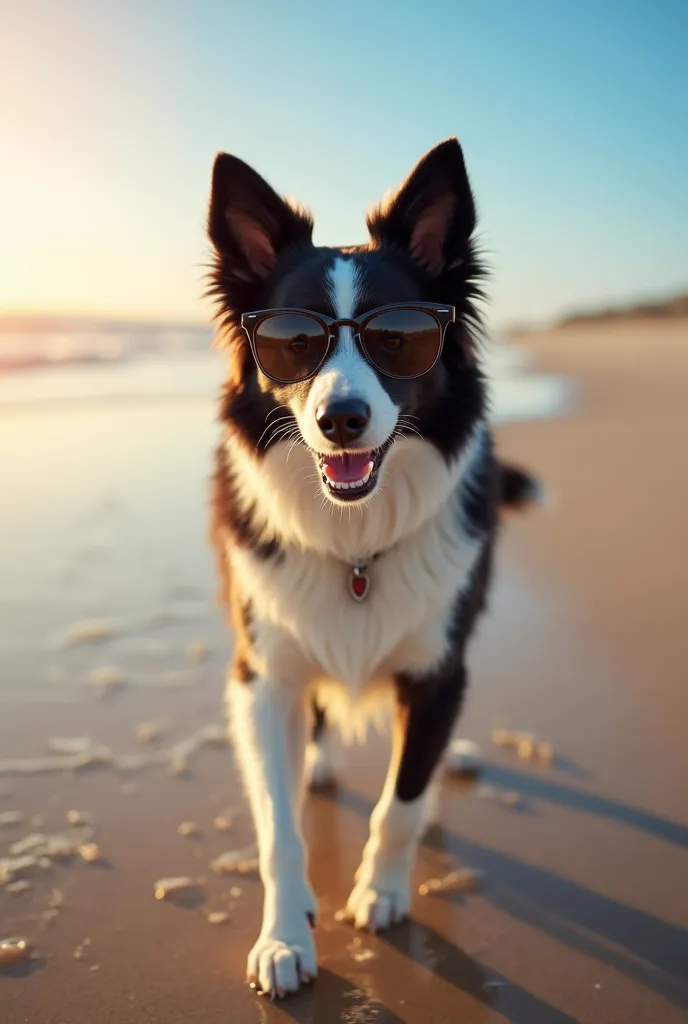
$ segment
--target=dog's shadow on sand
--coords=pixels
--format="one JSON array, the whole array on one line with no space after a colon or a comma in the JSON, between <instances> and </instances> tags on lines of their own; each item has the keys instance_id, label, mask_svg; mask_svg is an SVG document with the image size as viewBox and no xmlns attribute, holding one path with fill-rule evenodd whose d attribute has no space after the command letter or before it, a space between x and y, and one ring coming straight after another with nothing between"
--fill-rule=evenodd
<instances>
[{"instance_id":1,"label":"dog's shadow on sand","mask_svg":"<svg viewBox=\"0 0 688 1024\"><path fill-rule=\"evenodd\" d=\"M561 784L549 778L495 763L488 763L484 772L483 781L517 792L520 796L559 804L571 809L606 818L633 828L682 848L688 848L688 828L680 823L653 814L625 803L596 795L588 791Z\"/></svg>"},{"instance_id":2,"label":"dog's shadow on sand","mask_svg":"<svg viewBox=\"0 0 688 1024\"><path fill-rule=\"evenodd\" d=\"M499 1013L513 1024L577 1024L575 1019L491 971L489 986L484 971L475 960L431 929L415 921L407 921L386 935L387 942L400 953L414 960L418 949L423 948L425 957L432 956L434 974L455 987L457 991L474 997L478 1004L468 1018L463 1010L457 1011L468 1024L479 1024L488 1020L495 993L499 991ZM263 1019L266 1024L275 1024L288 1020L301 1024L334 1024L339 1021L355 1024L402 1024L406 1019L350 981L326 968L320 971L316 984L280 1004L267 1004Z\"/></svg>"},{"instance_id":3,"label":"dog's shadow on sand","mask_svg":"<svg viewBox=\"0 0 688 1024\"><path fill-rule=\"evenodd\" d=\"M404 1024L404 1020L391 1010L370 999L366 993L351 982L330 970L320 968L316 983L282 1002L274 1003L264 1002L261 1024L282 1024L286 1021L293 1021L297 1024L333 1024L343 1021L353 1024Z\"/></svg>"},{"instance_id":4,"label":"dog's shadow on sand","mask_svg":"<svg viewBox=\"0 0 688 1024\"><path fill-rule=\"evenodd\" d=\"M455 988L458 994L472 996L476 1002L466 1017L467 1007L457 1007L458 1019L466 1020L467 1024L481 1024L489 1019L492 1005L498 997L499 1005L495 1007L503 1018L515 1024L577 1024L575 1019L535 996L503 976L491 970L489 977L477 961L432 929L416 921L410 919L383 936L388 945L402 955L431 967L433 974ZM298 995L278 1004L266 1004L262 1019L265 1024L275 1024L288 1020L301 1024L328 1024L342 1021L351 1024L400 1024L408 1018L400 1016L382 1000L371 995L353 982L326 968L320 970L316 985L301 991ZM425 998L432 998L431 986Z\"/></svg>"},{"instance_id":5,"label":"dog's shadow on sand","mask_svg":"<svg viewBox=\"0 0 688 1024\"><path fill-rule=\"evenodd\" d=\"M537 867L482 844L472 842L444 828L433 825L424 838L424 845L487 873L482 897L503 913L531 927L536 927L559 943L616 970L681 1007L688 1008L688 932L653 915L613 900L541 867ZM482 1020L481 1005L487 1018L491 1006L513 1024L575 1024L574 1019L515 984L511 979L486 971L476 960L425 924L412 920L380 936L390 948L424 967L476 1001L478 1014L470 1020ZM490 781L516 790L524 796L548 800L606 817L683 847L688 844L688 831L678 824L649 814L644 811L548 780L498 766L489 766L485 777ZM300 1024L315 1024L337 1020L394 1024L401 1019L393 1009L371 999L352 983L325 968L314 987L280 1006L277 1017L268 1014L266 1020L292 1020ZM340 788L327 796L327 802L367 819L372 811L371 801L352 789ZM460 901L463 897L447 892L427 898Z\"/></svg>"}]
</instances>

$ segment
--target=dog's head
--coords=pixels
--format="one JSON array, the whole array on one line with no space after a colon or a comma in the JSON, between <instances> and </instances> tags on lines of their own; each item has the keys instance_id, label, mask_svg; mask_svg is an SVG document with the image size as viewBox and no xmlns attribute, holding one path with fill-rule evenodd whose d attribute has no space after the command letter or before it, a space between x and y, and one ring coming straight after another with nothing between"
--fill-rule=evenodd
<instances>
[{"instance_id":1,"label":"dog's head","mask_svg":"<svg viewBox=\"0 0 688 1024\"><path fill-rule=\"evenodd\" d=\"M239 159L222 153L215 160L207 229L216 253L210 291L219 302L221 322L232 359L223 413L253 452L261 457L270 446L288 438L306 445L313 455L324 493L335 504L362 503L374 495L396 440L418 434L450 461L459 455L484 406L484 386L475 356L475 334L480 322L474 303L480 296L481 267L474 247L475 207L459 143L451 138L427 153L399 190L367 218L371 239L367 246L339 249L313 246L311 216L277 195L264 179ZM383 307L396 307L368 325L365 316ZM268 311L293 311L278 318Z\"/></svg>"}]
</instances>

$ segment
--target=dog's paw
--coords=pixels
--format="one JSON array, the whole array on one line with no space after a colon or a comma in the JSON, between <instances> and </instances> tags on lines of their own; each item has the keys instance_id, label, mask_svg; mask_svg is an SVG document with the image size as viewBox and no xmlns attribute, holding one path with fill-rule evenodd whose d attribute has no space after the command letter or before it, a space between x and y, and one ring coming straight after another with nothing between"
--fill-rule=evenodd
<instances>
[{"instance_id":1,"label":"dog's paw","mask_svg":"<svg viewBox=\"0 0 688 1024\"><path fill-rule=\"evenodd\" d=\"M291 993L298 991L301 986L310 982L317 976L316 950L307 919L304 917L303 927L289 929L289 934L282 937L281 930L276 928L276 934L268 934L260 937L249 954L247 969L247 979L250 986L273 999L282 998Z\"/></svg>"},{"instance_id":2,"label":"dog's paw","mask_svg":"<svg viewBox=\"0 0 688 1024\"><path fill-rule=\"evenodd\" d=\"M248 956L247 979L251 986L274 999L298 991L301 985L311 981L317 976L317 962L312 930L315 924L316 901L306 881L291 877L284 880L281 886L266 891L265 916L262 933Z\"/></svg>"},{"instance_id":3,"label":"dog's paw","mask_svg":"<svg viewBox=\"0 0 688 1024\"><path fill-rule=\"evenodd\" d=\"M374 932L387 929L400 922L408 916L410 908L410 889L408 877L405 873L396 877L390 876L369 880L362 879L355 886L348 899L345 915L357 928Z\"/></svg>"}]
</instances>

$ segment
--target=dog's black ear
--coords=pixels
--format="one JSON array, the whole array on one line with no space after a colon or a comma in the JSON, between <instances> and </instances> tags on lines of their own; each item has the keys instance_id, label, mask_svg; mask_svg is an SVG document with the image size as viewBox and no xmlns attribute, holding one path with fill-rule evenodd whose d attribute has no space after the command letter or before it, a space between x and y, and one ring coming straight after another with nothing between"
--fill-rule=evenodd
<instances>
[{"instance_id":1,"label":"dog's black ear","mask_svg":"<svg viewBox=\"0 0 688 1024\"><path fill-rule=\"evenodd\" d=\"M208 234L221 260L225 281L234 279L245 282L258 281L269 273L281 251L291 244L310 242L313 226L310 216L280 197L262 177L248 165L236 157L222 153L217 155L214 164L208 218Z\"/></svg>"},{"instance_id":2,"label":"dog's black ear","mask_svg":"<svg viewBox=\"0 0 688 1024\"><path fill-rule=\"evenodd\" d=\"M423 157L397 192L369 215L367 223L373 241L376 245L391 244L404 249L430 274L436 276L463 259L476 223L475 207L460 144L456 138L450 138L436 146Z\"/></svg>"}]
</instances>

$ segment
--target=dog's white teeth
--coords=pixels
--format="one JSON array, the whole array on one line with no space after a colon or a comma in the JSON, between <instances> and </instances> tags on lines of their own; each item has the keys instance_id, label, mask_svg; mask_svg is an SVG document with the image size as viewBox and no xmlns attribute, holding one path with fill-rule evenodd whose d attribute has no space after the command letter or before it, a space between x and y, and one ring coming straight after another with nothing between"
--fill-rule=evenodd
<instances>
[{"instance_id":1,"label":"dog's white teeth","mask_svg":"<svg viewBox=\"0 0 688 1024\"><path fill-rule=\"evenodd\" d=\"M335 490L357 490L365 486L368 482L372 474L372 468L362 478L354 482L335 481L331 480L324 476L325 483Z\"/></svg>"}]
</instances>

